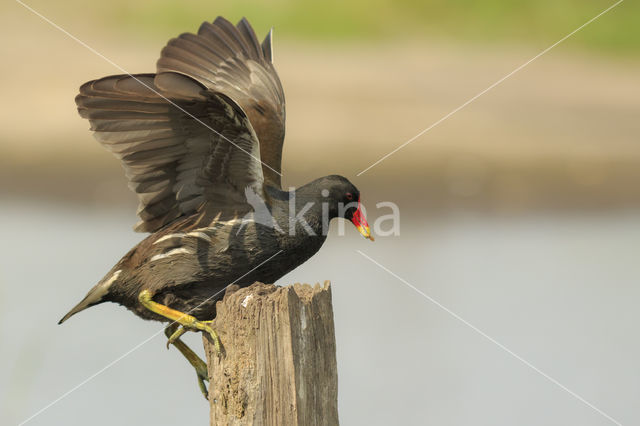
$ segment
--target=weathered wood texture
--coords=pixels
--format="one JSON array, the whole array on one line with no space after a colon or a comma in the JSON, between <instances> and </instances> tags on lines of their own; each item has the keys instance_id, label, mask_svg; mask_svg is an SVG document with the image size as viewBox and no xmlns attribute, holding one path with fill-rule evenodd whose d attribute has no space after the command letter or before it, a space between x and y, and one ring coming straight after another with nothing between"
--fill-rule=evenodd
<instances>
[{"instance_id":1,"label":"weathered wood texture","mask_svg":"<svg viewBox=\"0 0 640 426\"><path fill-rule=\"evenodd\" d=\"M223 300L217 303L217 316L212 327L218 332L224 347L224 356L217 357L209 339L204 338L210 384L211 425L338 425L336 351L330 282L326 281L324 286L301 284L285 287L256 283L247 288L229 287Z\"/></svg>"}]
</instances>

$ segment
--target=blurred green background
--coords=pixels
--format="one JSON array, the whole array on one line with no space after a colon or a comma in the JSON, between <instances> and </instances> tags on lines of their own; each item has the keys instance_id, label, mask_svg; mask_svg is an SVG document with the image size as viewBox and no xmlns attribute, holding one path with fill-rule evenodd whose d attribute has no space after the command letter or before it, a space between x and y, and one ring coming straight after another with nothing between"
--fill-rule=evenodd
<instances>
[{"instance_id":1,"label":"blurred green background","mask_svg":"<svg viewBox=\"0 0 640 426\"><path fill-rule=\"evenodd\" d=\"M443 38L478 43L547 42L554 33L559 37L571 29L576 28L614 2L598 0L527 1L507 0L441 0L437 1L393 0L310 1L280 0L269 2L253 0L241 0L230 2L200 0L181 2L167 0L137 1L114 0L90 5L90 16L106 27L124 30L139 37L147 33L162 34L183 32L199 25L203 17L213 11L234 21L251 14L251 22L257 32L262 33L275 26L279 37L297 40L328 42L340 42L354 40L371 43L380 40L400 41L407 38ZM640 13L640 4L627 0L623 11L613 14L588 31L577 34L572 41L575 46L607 52L626 52L636 54L640 51L640 29L637 19ZM60 2L67 7L83 7L84 2L77 0Z\"/></svg>"},{"instance_id":2,"label":"blurred green background","mask_svg":"<svg viewBox=\"0 0 640 426\"><path fill-rule=\"evenodd\" d=\"M357 253L362 251L623 424L640 424L639 311L640 173L640 3L627 0L367 172L357 174L613 4L597 0L304 1L115 1L105 2L31 0L26 3L82 42L83 46L15 1L0 3L0 225L0 424L20 423L160 330L160 324L140 321L121 308L107 304L88 310L59 328L55 322L143 235L134 233L136 198L128 189L119 163L92 138L87 123L78 116L74 100L81 83L110 74L151 72L166 41L222 14L233 22L246 15L261 38L274 26L275 61L287 98L287 131L283 164L284 184L299 185L324 174L341 173L353 181L362 192L370 224L389 210L375 208L381 200L398 203L401 213L400 236L380 237L372 245L348 227L346 236L331 235L320 253L278 283L332 281L338 353L340 417L343 424L560 425L605 425L609 421ZM27 425L205 424L208 415L189 366L158 337L149 341L31 420ZM199 336L186 337L198 349Z\"/></svg>"}]
</instances>

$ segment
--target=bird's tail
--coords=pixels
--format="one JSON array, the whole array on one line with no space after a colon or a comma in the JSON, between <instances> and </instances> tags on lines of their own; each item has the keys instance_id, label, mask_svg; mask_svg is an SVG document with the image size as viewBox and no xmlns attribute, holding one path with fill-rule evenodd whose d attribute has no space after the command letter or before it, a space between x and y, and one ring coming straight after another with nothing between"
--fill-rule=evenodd
<instances>
[{"instance_id":1,"label":"bird's tail","mask_svg":"<svg viewBox=\"0 0 640 426\"><path fill-rule=\"evenodd\" d=\"M62 324L64 322L72 316L81 311L87 308L96 304L101 303L101 301L96 302L92 302L88 299L90 299L91 294L89 294L80 302L66 314L65 314L63 318L59 320L58 324Z\"/></svg>"},{"instance_id":2,"label":"bird's tail","mask_svg":"<svg viewBox=\"0 0 640 426\"><path fill-rule=\"evenodd\" d=\"M108 280L106 277L102 280L90 290L82 301L81 301L66 314L57 324L61 324L72 316L81 311L92 306L105 302L105 296L109 293L109 288L118 278L121 271L108 275Z\"/></svg>"}]
</instances>

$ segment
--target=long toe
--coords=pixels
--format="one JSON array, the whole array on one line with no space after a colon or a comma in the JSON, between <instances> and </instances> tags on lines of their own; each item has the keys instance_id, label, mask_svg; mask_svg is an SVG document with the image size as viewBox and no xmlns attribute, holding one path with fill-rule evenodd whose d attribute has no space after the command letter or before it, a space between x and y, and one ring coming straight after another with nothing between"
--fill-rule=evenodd
<instances>
[{"instance_id":1,"label":"long toe","mask_svg":"<svg viewBox=\"0 0 640 426\"><path fill-rule=\"evenodd\" d=\"M170 346L170 345L175 343L182 335L186 333L187 329L185 327L181 327L176 329L170 335L166 332L168 339L166 344L168 350Z\"/></svg>"},{"instance_id":2,"label":"long toe","mask_svg":"<svg viewBox=\"0 0 640 426\"><path fill-rule=\"evenodd\" d=\"M217 333L209 326L204 326L206 327L202 330L208 333L211 338L213 342L216 355L221 356L223 355L223 347L220 339Z\"/></svg>"},{"instance_id":3,"label":"long toe","mask_svg":"<svg viewBox=\"0 0 640 426\"><path fill-rule=\"evenodd\" d=\"M196 368L196 371L198 383L200 390L204 397L208 400L208 391L206 383L204 383L208 381L208 377L206 371L203 373L200 369Z\"/></svg>"}]
</instances>

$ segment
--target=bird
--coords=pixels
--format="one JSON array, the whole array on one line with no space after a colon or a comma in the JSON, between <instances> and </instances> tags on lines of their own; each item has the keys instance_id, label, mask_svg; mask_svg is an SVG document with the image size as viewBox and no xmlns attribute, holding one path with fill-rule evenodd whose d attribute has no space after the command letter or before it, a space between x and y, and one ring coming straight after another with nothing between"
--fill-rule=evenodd
<instances>
[{"instance_id":1,"label":"bird","mask_svg":"<svg viewBox=\"0 0 640 426\"><path fill-rule=\"evenodd\" d=\"M267 226L272 227L278 231L282 232L278 224L274 219L268 207L265 203L263 199L258 196L249 186L245 190L246 199L253 209L253 211L246 214L243 218L242 223L236 233L239 234L245 225L253 222Z\"/></svg>"},{"instance_id":2,"label":"bird","mask_svg":"<svg viewBox=\"0 0 640 426\"><path fill-rule=\"evenodd\" d=\"M105 302L120 304L142 319L166 322L167 347L174 345L195 369L201 391L207 398L207 365L179 338L187 331L203 332L211 338L217 353L222 355L223 345L211 324L216 314L216 303L228 285L248 286L257 281L273 283L317 253L327 238L329 220L340 217L351 221L365 238L374 240L362 209L359 190L345 177L337 175L323 176L299 187L285 190L281 187L281 165L285 128L285 100L282 85L273 64L273 28L261 43L245 17L235 25L220 16L212 22L204 22L195 33L184 33L170 40L162 50L154 73L113 75L82 84L75 100L80 116L88 120L95 139L121 161L130 189L137 194L139 220L133 230L150 234L122 257L92 289L60 320L61 324L80 311Z\"/></svg>"}]
</instances>

